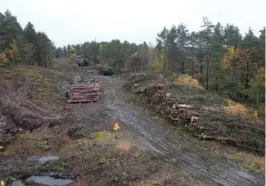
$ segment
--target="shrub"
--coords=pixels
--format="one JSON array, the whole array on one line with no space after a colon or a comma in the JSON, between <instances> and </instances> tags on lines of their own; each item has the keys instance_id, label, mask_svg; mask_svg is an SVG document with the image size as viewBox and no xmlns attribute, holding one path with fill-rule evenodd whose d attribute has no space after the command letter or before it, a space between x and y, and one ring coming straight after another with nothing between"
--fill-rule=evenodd
<instances>
[{"instance_id":1,"label":"shrub","mask_svg":"<svg viewBox=\"0 0 266 186\"><path fill-rule=\"evenodd\" d=\"M177 77L176 82L180 84L194 86L194 87L198 87L199 85L199 81L197 79L191 78L193 77L187 74L179 74L178 79Z\"/></svg>"},{"instance_id":2,"label":"shrub","mask_svg":"<svg viewBox=\"0 0 266 186\"><path fill-rule=\"evenodd\" d=\"M0 69L2 67L6 67L9 63L9 61L6 54L2 52L0 54Z\"/></svg>"}]
</instances>

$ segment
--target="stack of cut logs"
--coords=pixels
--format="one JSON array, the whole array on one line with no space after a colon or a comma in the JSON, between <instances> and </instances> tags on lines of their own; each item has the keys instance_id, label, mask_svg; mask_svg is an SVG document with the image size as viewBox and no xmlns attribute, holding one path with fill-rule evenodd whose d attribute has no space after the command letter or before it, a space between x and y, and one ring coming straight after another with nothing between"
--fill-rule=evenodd
<instances>
[{"instance_id":1,"label":"stack of cut logs","mask_svg":"<svg viewBox=\"0 0 266 186\"><path fill-rule=\"evenodd\" d=\"M71 85L68 90L67 95L68 99L68 103L79 103L94 102L98 101L100 93L100 84L98 83L81 83L79 84Z\"/></svg>"}]
</instances>

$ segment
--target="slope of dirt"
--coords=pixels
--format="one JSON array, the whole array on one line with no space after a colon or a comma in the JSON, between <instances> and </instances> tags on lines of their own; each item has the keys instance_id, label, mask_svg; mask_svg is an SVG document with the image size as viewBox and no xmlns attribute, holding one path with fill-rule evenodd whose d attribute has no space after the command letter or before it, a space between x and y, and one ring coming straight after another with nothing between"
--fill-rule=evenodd
<instances>
[{"instance_id":1,"label":"slope of dirt","mask_svg":"<svg viewBox=\"0 0 266 186\"><path fill-rule=\"evenodd\" d=\"M5 145L12 139L17 137L16 133L23 133L23 131L31 131L38 128L43 124L54 125L64 118L65 102L59 94L56 85L57 81L70 81L64 75L50 70L32 66L18 66L13 68L0 70L0 100L2 123L0 127L0 145Z\"/></svg>"},{"instance_id":2,"label":"slope of dirt","mask_svg":"<svg viewBox=\"0 0 266 186\"><path fill-rule=\"evenodd\" d=\"M232 106L226 106L225 101L217 95L210 93L199 87L183 83L179 83L175 80L181 79L179 78L173 79L160 77L156 74L143 73L133 75L129 78L125 85L128 90L131 90L144 98L143 100L152 107L161 116L173 124L181 126L195 136L201 139L210 140L215 140L225 144L236 146L240 148L259 153L264 155L265 149L265 129L263 121L255 120L249 117L249 113L243 113L243 112L235 114L234 111L239 111Z\"/></svg>"}]
</instances>

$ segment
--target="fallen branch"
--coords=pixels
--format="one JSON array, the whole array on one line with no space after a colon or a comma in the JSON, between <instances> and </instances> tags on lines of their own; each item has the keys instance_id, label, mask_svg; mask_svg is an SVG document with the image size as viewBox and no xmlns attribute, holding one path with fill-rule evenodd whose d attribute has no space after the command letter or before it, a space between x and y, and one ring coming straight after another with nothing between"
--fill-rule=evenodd
<instances>
[{"instance_id":1,"label":"fallen branch","mask_svg":"<svg viewBox=\"0 0 266 186\"><path fill-rule=\"evenodd\" d=\"M97 92L87 93L86 94L78 92L73 92L75 93L69 93L70 98L72 96L97 96L101 93Z\"/></svg>"},{"instance_id":2,"label":"fallen branch","mask_svg":"<svg viewBox=\"0 0 266 186\"><path fill-rule=\"evenodd\" d=\"M88 100L68 100L68 103L90 103L98 101L97 99L92 99Z\"/></svg>"},{"instance_id":3,"label":"fallen branch","mask_svg":"<svg viewBox=\"0 0 266 186\"><path fill-rule=\"evenodd\" d=\"M97 99L100 97L98 96L70 96L69 100L70 99L71 100L84 99Z\"/></svg>"},{"instance_id":4,"label":"fallen branch","mask_svg":"<svg viewBox=\"0 0 266 186\"><path fill-rule=\"evenodd\" d=\"M179 105L174 105L177 106L179 108L192 108L193 106L185 104L177 104Z\"/></svg>"}]
</instances>

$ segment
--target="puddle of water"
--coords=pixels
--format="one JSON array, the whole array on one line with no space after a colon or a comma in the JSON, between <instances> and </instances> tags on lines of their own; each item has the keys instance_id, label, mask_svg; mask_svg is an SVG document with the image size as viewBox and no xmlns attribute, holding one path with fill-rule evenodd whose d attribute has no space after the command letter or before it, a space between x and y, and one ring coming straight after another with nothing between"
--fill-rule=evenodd
<instances>
[{"instance_id":1,"label":"puddle of water","mask_svg":"<svg viewBox=\"0 0 266 186\"><path fill-rule=\"evenodd\" d=\"M39 157L33 157L29 159L40 161L39 162L43 164L44 163L48 161L54 161L60 159L58 156L52 156L48 155L50 156L46 156L38 158Z\"/></svg>"},{"instance_id":2,"label":"puddle of water","mask_svg":"<svg viewBox=\"0 0 266 186\"><path fill-rule=\"evenodd\" d=\"M21 180L17 180L13 182L12 185L13 186L25 186Z\"/></svg>"},{"instance_id":3,"label":"puddle of water","mask_svg":"<svg viewBox=\"0 0 266 186\"><path fill-rule=\"evenodd\" d=\"M59 159L59 157L57 156L43 156L45 157L38 158L38 160L40 163L44 163L48 161L54 161Z\"/></svg>"},{"instance_id":4,"label":"puddle of water","mask_svg":"<svg viewBox=\"0 0 266 186\"><path fill-rule=\"evenodd\" d=\"M245 171L238 170L234 170L237 175L241 177L245 178L249 180L253 180L251 181L255 180L255 178L247 172Z\"/></svg>"},{"instance_id":5,"label":"puddle of water","mask_svg":"<svg viewBox=\"0 0 266 186\"><path fill-rule=\"evenodd\" d=\"M25 181L29 182L31 181L35 183L51 186L65 186L70 184L73 183L73 180L69 179L55 179L49 176L32 176L30 177Z\"/></svg>"}]
</instances>

